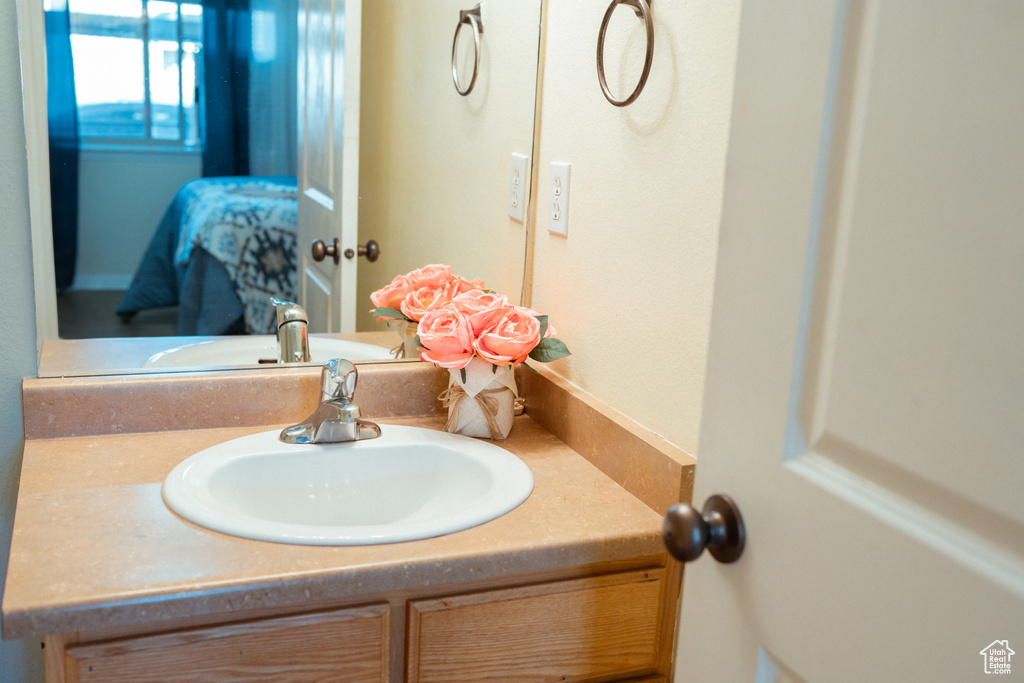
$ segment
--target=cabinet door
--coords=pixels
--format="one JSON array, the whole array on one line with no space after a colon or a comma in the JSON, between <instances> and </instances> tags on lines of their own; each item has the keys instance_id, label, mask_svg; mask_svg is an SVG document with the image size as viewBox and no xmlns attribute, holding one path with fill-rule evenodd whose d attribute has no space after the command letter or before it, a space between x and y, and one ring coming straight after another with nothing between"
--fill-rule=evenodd
<instances>
[{"instance_id":1,"label":"cabinet door","mask_svg":"<svg viewBox=\"0 0 1024 683\"><path fill-rule=\"evenodd\" d=\"M118 683L175 682L218 683L226 681L270 680L279 682L300 681L379 683L388 679L388 605L374 605L365 607L183 631L173 633L72 646L67 649L65 663L68 681Z\"/></svg>"},{"instance_id":2,"label":"cabinet door","mask_svg":"<svg viewBox=\"0 0 1024 683\"><path fill-rule=\"evenodd\" d=\"M408 683L500 681L504 682L552 680L565 681L633 676L657 672L661 643L661 610L665 580L665 569L650 569L509 589L411 602L409 610Z\"/></svg>"}]
</instances>

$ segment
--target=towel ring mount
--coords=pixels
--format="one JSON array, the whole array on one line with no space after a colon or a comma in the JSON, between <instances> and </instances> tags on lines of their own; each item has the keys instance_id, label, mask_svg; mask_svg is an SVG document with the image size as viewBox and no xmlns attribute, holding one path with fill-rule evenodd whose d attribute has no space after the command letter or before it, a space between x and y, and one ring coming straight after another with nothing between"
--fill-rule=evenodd
<instances>
[{"instance_id":1,"label":"towel ring mount","mask_svg":"<svg viewBox=\"0 0 1024 683\"><path fill-rule=\"evenodd\" d=\"M451 61L452 77L456 91L463 96L469 95L476 83L479 71L481 46L480 45L480 37L484 30L481 17L481 7L479 3L474 9L460 11L460 17L453 40ZM471 79L467 87L461 88L457 65L457 47L460 33L463 27L468 24L472 28L474 44L474 65Z\"/></svg>"},{"instance_id":2,"label":"towel ring mount","mask_svg":"<svg viewBox=\"0 0 1024 683\"><path fill-rule=\"evenodd\" d=\"M627 106L637 99L645 86L650 73L653 59L654 41L653 19L651 13L651 5L654 0L612 0L605 13L600 28L597 46L597 69L600 87L607 100L615 106L622 107ZM641 76L637 85L630 95L624 100L616 100L607 83L604 66L604 47L607 29L611 18L614 11L621 3L633 8L638 17L644 21L646 32L646 51L644 65Z\"/></svg>"}]
</instances>

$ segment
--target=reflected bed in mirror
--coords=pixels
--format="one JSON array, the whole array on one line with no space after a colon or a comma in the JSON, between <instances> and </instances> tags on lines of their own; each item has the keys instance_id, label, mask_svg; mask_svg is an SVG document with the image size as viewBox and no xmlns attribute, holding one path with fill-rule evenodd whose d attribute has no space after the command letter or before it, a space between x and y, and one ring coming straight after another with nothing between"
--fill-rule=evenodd
<instances>
[{"instance_id":1,"label":"reflected bed in mirror","mask_svg":"<svg viewBox=\"0 0 1024 683\"><path fill-rule=\"evenodd\" d=\"M177 306L177 335L269 334L274 332L274 307L269 297L290 300L296 299L296 243L297 203L295 177L232 177L192 179L178 191L160 222L116 312L128 324L141 310Z\"/></svg>"}]
</instances>

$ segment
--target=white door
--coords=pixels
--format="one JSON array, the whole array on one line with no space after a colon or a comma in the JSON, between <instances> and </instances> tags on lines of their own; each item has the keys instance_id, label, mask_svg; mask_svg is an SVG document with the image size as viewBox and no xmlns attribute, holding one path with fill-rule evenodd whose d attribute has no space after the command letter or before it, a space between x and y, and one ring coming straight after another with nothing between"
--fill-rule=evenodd
<instances>
[{"instance_id":1,"label":"white door","mask_svg":"<svg viewBox=\"0 0 1024 683\"><path fill-rule=\"evenodd\" d=\"M907 0L891 1L760 0L744 3L696 491L696 508L713 492L734 498L746 521L746 553L734 564L719 564L706 554L686 568L676 681L973 681L1008 663L1017 679L1024 676L1024 4L1017 0Z\"/></svg>"},{"instance_id":2,"label":"white door","mask_svg":"<svg viewBox=\"0 0 1024 683\"><path fill-rule=\"evenodd\" d=\"M310 332L355 332L355 298L357 258L345 258L344 251L357 251L359 120L359 84L361 9L360 0L300 0L299 29L298 119L299 123L298 289L300 303L307 309ZM338 264L330 254L318 262L313 259L311 246L315 240L320 240L338 254Z\"/></svg>"}]
</instances>

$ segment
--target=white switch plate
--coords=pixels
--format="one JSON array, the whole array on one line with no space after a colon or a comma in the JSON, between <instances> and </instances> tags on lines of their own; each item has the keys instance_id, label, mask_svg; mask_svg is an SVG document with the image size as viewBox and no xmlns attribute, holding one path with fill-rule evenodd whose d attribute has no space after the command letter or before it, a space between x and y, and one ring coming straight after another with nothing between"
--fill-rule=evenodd
<instances>
[{"instance_id":1,"label":"white switch plate","mask_svg":"<svg viewBox=\"0 0 1024 683\"><path fill-rule=\"evenodd\" d=\"M570 162L551 162L548 211L548 230L554 234L567 235L570 181Z\"/></svg>"},{"instance_id":2,"label":"white switch plate","mask_svg":"<svg viewBox=\"0 0 1024 683\"><path fill-rule=\"evenodd\" d=\"M528 156L514 152L511 156L509 186L508 215L519 222L524 222L526 199L528 195L527 178Z\"/></svg>"}]
</instances>

